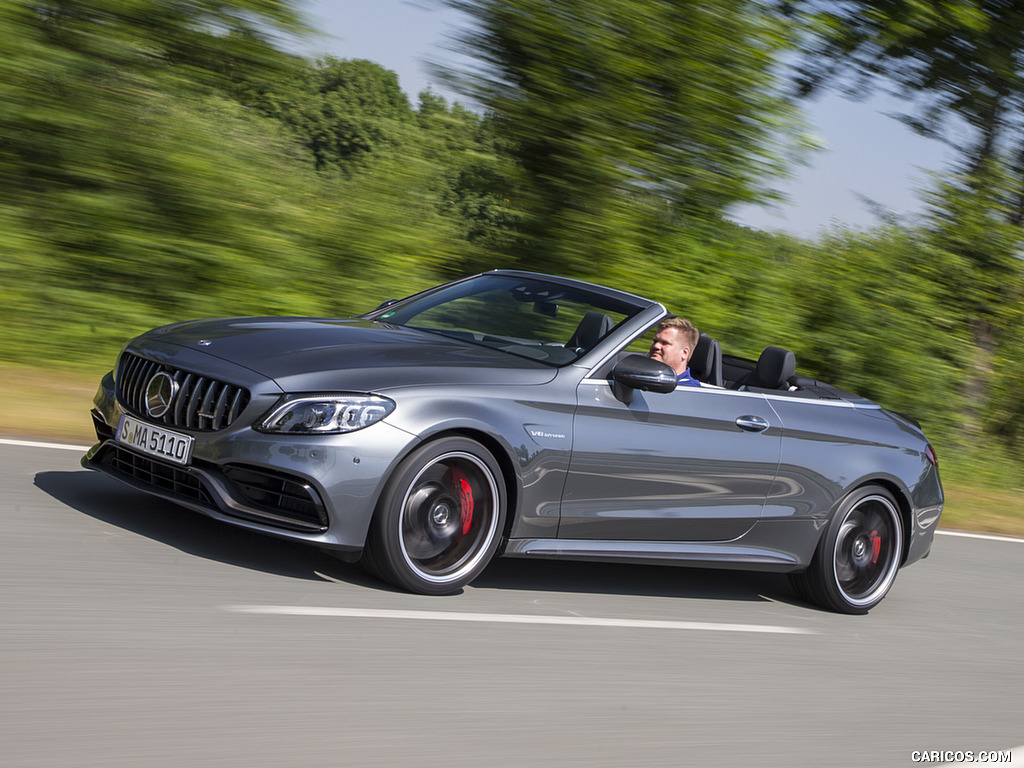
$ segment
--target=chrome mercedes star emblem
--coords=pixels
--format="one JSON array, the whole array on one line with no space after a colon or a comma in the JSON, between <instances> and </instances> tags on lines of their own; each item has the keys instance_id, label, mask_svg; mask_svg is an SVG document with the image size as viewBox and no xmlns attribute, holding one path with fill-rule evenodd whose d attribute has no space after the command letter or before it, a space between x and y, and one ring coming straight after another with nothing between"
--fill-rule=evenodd
<instances>
[{"instance_id":1,"label":"chrome mercedes star emblem","mask_svg":"<svg viewBox=\"0 0 1024 768\"><path fill-rule=\"evenodd\" d=\"M146 390L146 398L145 402L147 413L154 418L159 418L165 415L170 408L178 388L178 383L166 372L159 372L150 378Z\"/></svg>"}]
</instances>

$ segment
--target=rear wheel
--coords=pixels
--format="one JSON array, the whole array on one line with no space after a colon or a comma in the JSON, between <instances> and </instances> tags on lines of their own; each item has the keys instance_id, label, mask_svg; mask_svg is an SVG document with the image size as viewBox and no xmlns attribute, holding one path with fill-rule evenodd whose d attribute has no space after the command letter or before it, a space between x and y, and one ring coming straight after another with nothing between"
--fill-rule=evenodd
<instances>
[{"instance_id":1,"label":"rear wheel","mask_svg":"<svg viewBox=\"0 0 1024 768\"><path fill-rule=\"evenodd\" d=\"M790 580L799 595L832 610L852 614L864 614L883 599L896 579L903 551L903 528L896 501L890 493L879 485L869 485L856 490L843 501L818 546L810 566L806 571L790 575Z\"/></svg>"},{"instance_id":2,"label":"rear wheel","mask_svg":"<svg viewBox=\"0 0 1024 768\"><path fill-rule=\"evenodd\" d=\"M458 591L482 571L495 552L504 523L506 496L500 469L491 454L477 442L462 437L449 437L421 446L402 462L386 485L372 523L364 559L370 571L397 586L422 594L447 594Z\"/></svg>"}]
</instances>

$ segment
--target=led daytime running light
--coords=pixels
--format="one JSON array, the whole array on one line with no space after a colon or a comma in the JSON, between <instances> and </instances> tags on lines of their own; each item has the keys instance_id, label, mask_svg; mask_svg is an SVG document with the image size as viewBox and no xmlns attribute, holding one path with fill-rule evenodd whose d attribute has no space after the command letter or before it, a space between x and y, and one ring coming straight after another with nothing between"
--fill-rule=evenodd
<instances>
[{"instance_id":1,"label":"led daytime running light","mask_svg":"<svg viewBox=\"0 0 1024 768\"><path fill-rule=\"evenodd\" d=\"M334 396L303 396L287 400L278 406L257 425L257 430L265 432L291 434L338 434L356 431L381 421L395 409L395 403L389 399L374 395L338 395Z\"/></svg>"}]
</instances>

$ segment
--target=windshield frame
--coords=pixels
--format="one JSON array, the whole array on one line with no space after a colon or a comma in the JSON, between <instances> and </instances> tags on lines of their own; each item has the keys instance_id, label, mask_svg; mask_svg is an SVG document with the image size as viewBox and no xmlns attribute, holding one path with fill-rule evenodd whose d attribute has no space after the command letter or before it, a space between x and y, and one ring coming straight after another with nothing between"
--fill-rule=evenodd
<instances>
[{"instance_id":1,"label":"windshield frame","mask_svg":"<svg viewBox=\"0 0 1024 768\"><path fill-rule=\"evenodd\" d=\"M584 282L530 272L495 270L451 282L413 295L399 301L389 301L359 318L397 327L404 327L495 350L553 367L563 367L577 362L620 328L658 303L631 294ZM541 331L544 324L560 324L563 330L574 324L571 315L558 322L554 321L563 307L570 306L578 314L583 307L605 315L598 338L587 341L586 346L570 347L569 343L576 339L576 331L558 339L545 339L542 332L525 338L488 328L483 315L478 328L459 330L425 326L416 322L416 318L458 300L507 291L522 308L517 319L529 327L531 314L537 325L532 330Z\"/></svg>"}]
</instances>

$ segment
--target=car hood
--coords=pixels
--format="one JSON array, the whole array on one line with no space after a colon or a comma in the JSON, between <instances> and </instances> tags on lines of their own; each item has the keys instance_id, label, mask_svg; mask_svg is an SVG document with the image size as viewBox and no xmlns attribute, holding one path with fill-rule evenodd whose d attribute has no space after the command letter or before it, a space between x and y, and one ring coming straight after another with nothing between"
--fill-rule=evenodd
<instances>
[{"instance_id":1,"label":"car hood","mask_svg":"<svg viewBox=\"0 0 1024 768\"><path fill-rule=\"evenodd\" d=\"M136 342L144 350L147 341L183 347L239 365L275 381L284 391L341 390L380 391L397 387L427 384L492 384L525 385L545 383L554 377L555 369L534 361L440 335L373 321L274 317L189 321L159 328L142 335Z\"/></svg>"}]
</instances>

